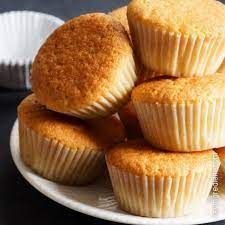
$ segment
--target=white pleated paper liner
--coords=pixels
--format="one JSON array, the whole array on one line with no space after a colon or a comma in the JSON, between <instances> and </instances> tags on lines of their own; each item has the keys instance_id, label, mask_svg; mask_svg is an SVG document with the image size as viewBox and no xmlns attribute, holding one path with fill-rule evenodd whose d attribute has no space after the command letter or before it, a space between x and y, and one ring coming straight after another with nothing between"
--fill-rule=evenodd
<instances>
[{"instance_id":1,"label":"white pleated paper liner","mask_svg":"<svg viewBox=\"0 0 225 225\"><path fill-rule=\"evenodd\" d=\"M43 43L50 34L58 27L64 23L64 21L56 17L47 14L29 11L13 11L0 14L0 58L0 86L3 87L13 89L30 89L31 87L30 80L29 76L32 62L38 50Z\"/></svg>"}]
</instances>

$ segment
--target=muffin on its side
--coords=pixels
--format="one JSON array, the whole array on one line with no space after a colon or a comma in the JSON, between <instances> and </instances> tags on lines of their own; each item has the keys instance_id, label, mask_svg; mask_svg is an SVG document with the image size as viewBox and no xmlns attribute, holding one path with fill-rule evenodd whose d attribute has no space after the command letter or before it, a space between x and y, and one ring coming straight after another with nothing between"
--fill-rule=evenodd
<instances>
[{"instance_id":1,"label":"muffin on its side","mask_svg":"<svg viewBox=\"0 0 225 225\"><path fill-rule=\"evenodd\" d=\"M54 111L76 116L77 118L87 119L105 116L115 113L119 108L129 100L129 96L136 80L136 69L130 40L127 33L122 25L111 16L101 13L94 13L80 16L69 21L56 30L48 39L41 48L33 63L32 72L32 84L33 90L41 104Z\"/></svg>"},{"instance_id":2,"label":"muffin on its side","mask_svg":"<svg viewBox=\"0 0 225 225\"><path fill-rule=\"evenodd\" d=\"M160 79L139 85L132 91L132 99L142 130L144 137L153 145L162 149L177 151L200 151L225 146L225 75L216 75L211 76L199 77Z\"/></svg>"},{"instance_id":3,"label":"muffin on its side","mask_svg":"<svg viewBox=\"0 0 225 225\"><path fill-rule=\"evenodd\" d=\"M136 112L133 105L131 101L128 104L121 108L118 112L120 119L125 127L127 135L128 138L130 139L143 137L143 136L139 123Z\"/></svg>"},{"instance_id":4,"label":"muffin on its side","mask_svg":"<svg viewBox=\"0 0 225 225\"><path fill-rule=\"evenodd\" d=\"M118 8L109 13L109 15L110 15L114 18L118 20L125 28L128 34L130 35L129 24L128 25L127 12L127 6L123 6L123 7Z\"/></svg>"},{"instance_id":5,"label":"muffin on its side","mask_svg":"<svg viewBox=\"0 0 225 225\"><path fill-rule=\"evenodd\" d=\"M130 213L141 216L152 217L176 217L186 215L193 212L204 204L208 196L212 186L213 180L213 172L217 173L220 163L219 159L215 151L209 150L204 152L186 153L169 153L158 150L150 146L144 140L134 140L126 143L119 144L111 149L106 153L106 160L115 195L122 209Z\"/></svg>"},{"instance_id":6,"label":"muffin on its side","mask_svg":"<svg viewBox=\"0 0 225 225\"><path fill-rule=\"evenodd\" d=\"M219 194L224 197L225 197L225 147L220 148L214 150L216 151L216 152L219 156L221 163L221 165L219 169L218 176L218 180L219 184L218 186L219 190Z\"/></svg>"},{"instance_id":7,"label":"muffin on its side","mask_svg":"<svg viewBox=\"0 0 225 225\"><path fill-rule=\"evenodd\" d=\"M123 126L119 120L113 117L95 120L86 122L50 111L38 103L34 95L31 95L22 101L18 108L19 132L21 157L24 163L38 174L50 180L70 185L74 184L79 185L83 185L93 181L96 177L100 175L104 167L105 162L104 157L105 151L110 147L124 140L125 136L125 132Z\"/></svg>"},{"instance_id":8,"label":"muffin on its side","mask_svg":"<svg viewBox=\"0 0 225 225\"><path fill-rule=\"evenodd\" d=\"M224 58L225 54L225 5L219 1L211 0L194 0L190 1L182 0L132 0L128 6L127 13L133 43L140 58L145 67L160 74L170 75L179 77L188 76L201 76L210 75L216 73Z\"/></svg>"}]
</instances>

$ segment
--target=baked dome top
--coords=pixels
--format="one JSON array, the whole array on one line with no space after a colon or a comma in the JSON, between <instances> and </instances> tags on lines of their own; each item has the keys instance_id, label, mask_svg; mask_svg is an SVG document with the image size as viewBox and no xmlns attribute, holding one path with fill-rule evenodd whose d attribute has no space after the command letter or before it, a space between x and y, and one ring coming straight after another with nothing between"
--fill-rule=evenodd
<instances>
[{"instance_id":1,"label":"baked dome top","mask_svg":"<svg viewBox=\"0 0 225 225\"><path fill-rule=\"evenodd\" d=\"M138 139L119 144L108 151L106 155L108 163L112 166L114 166L126 171L139 175L154 176L186 176L193 172L202 172L208 169L211 170L213 169L213 165L219 165L220 161L217 155L214 151L210 150L201 152L184 153L170 152L165 152L161 150L155 148L149 145L142 139Z\"/></svg>"},{"instance_id":2,"label":"baked dome top","mask_svg":"<svg viewBox=\"0 0 225 225\"><path fill-rule=\"evenodd\" d=\"M33 64L32 71L32 84L33 90L40 102L50 108L60 112L65 111L72 106L75 108L82 108L96 100L111 87L113 83L120 74L119 70L127 58L133 57L133 53L128 35L123 26L117 21L110 16L102 13L94 13L80 16L73 19L67 22L56 30L47 40L41 48L38 53Z\"/></svg>"},{"instance_id":3,"label":"baked dome top","mask_svg":"<svg viewBox=\"0 0 225 225\"><path fill-rule=\"evenodd\" d=\"M47 109L38 102L34 94L32 94L23 100L18 107L18 113L19 121L26 127L31 129L41 135L47 138L57 140L69 147L83 149L87 148L101 151L107 148L112 146L117 143L122 142L125 138L125 133L124 128L122 124L117 118L113 116L106 118L84 121L68 116L62 114L56 113Z\"/></svg>"},{"instance_id":4,"label":"baked dome top","mask_svg":"<svg viewBox=\"0 0 225 225\"><path fill-rule=\"evenodd\" d=\"M131 18L138 20L141 22L148 24L156 28L161 28L173 32L180 32L183 34L194 34L206 36L216 36L225 35L225 5L219 1L211 0L132 0L128 7L128 19Z\"/></svg>"},{"instance_id":5,"label":"baked dome top","mask_svg":"<svg viewBox=\"0 0 225 225\"><path fill-rule=\"evenodd\" d=\"M132 101L140 101L152 103L179 103L186 102L194 103L194 102L207 100L207 101L225 98L225 74L216 74L216 75L200 77L175 78L161 79L157 79L150 82L144 83L138 86L133 90L132 95Z\"/></svg>"}]
</instances>

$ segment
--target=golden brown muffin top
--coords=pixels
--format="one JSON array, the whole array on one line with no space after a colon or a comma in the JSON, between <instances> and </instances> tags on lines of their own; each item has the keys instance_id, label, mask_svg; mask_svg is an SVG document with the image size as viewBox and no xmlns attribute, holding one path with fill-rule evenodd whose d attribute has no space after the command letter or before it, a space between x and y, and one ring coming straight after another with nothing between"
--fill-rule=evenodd
<instances>
[{"instance_id":1,"label":"golden brown muffin top","mask_svg":"<svg viewBox=\"0 0 225 225\"><path fill-rule=\"evenodd\" d=\"M159 79L146 83L140 85L135 88L132 93L132 101L139 101L153 103L183 103L181 102L190 103L195 103L195 102L207 100L207 101L225 98L225 74L216 74L216 75L200 77L175 78L165 79Z\"/></svg>"},{"instance_id":2,"label":"golden brown muffin top","mask_svg":"<svg viewBox=\"0 0 225 225\"><path fill-rule=\"evenodd\" d=\"M225 147L223 147L215 149L215 151L219 156L221 159L225 160Z\"/></svg>"},{"instance_id":3,"label":"golden brown muffin top","mask_svg":"<svg viewBox=\"0 0 225 225\"><path fill-rule=\"evenodd\" d=\"M80 16L69 21L53 32L41 48L38 53L33 64L32 71L32 82L33 90L41 103L56 111L68 111L72 105L73 108L81 108L99 99L109 89L117 78L121 75L119 70L124 65L124 61L133 56L130 40L124 27L117 21L110 16L102 13L94 13Z\"/></svg>"},{"instance_id":4,"label":"golden brown muffin top","mask_svg":"<svg viewBox=\"0 0 225 225\"><path fill-rule=\"evenodd\" d=\"M149 24L154 27L164 29L173 32L179 32L183 34L193 35L212 36L216 36L225 35L225 5L219 1L211 0L132 0L128 7L128 19L132 18L134 20L140 20L142 23Z\"/></svg>"},{"instance_id":5,"label":"golden brown muffin top","mask_svg":"<svg viewBox=\"0 0 225 225\"><path fill-rule=\"evenodd\" d=\"M84 121L71 117L53 112L48 110L37 101L35 96L32 94L23 100L18 107L18 113L19 121L27 127L42 135L47 138L57 140L71 148L79 148L81 149L85 147L90 149L99 150L106 150L106 148L111 147L115 144L120 142L125 139L125 133L124 128L121 122L114 116L106 118Z\"/></svg>"},{"instance_id":6,"label":"golden brown muffin top","mask_svg":"<svg viewBox=\"0 0 225 225\"><path fill-rule=\"evenodd\" d=\"M121 7L116 9L109 13L109 15L113 16L113 18L117 19L125 28L129 35L129 33L130 33L128 21L127 16L127 6L123 6L125 7Z\"/></svg>"},{"instance_id":7,"label":"golden brown muffin top","mask_svg":"<svg viewBox=\"0 0 225 225\"><path fill-rule=\"evenodd\" d=\"M186 176L193 172L201 172L207 170L207 169L212 170L213 165L219 166L220 161L216 153L211 150L199 152L185 153L165 152L154 148L148 145L145 141L141 139L129 141L126 143L118 144L107 152L106 157L108 164L116 167L127 172L133 173L137 175L156 176Z\"/></svg>"}]
</instances>

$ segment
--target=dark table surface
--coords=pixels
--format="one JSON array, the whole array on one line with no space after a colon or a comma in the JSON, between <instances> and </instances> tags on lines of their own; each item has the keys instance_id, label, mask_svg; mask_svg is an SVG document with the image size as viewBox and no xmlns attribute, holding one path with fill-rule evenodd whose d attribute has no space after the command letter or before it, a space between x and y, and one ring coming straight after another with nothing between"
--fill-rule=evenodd
<instances>
[{"instance_id":1,"label":"dark table surface","mask_svg":"<svg viewBox=\"0 0 225 225\"><path fill-rule=\"evenodd\" d=\"M41 194L28 184L19 173L13 163L10 155L9 144L9 137L11 128L16 118L16 108L19 103L29 92L25 92L11 91L0 88L0 169L0 225L14 225L18 224L29 225L38 225L53 224L57 225L66 224L82 224L97 225L106 224L110 225L115 224L109 222L93 218L76 212L59 205ZM14 10L30 10L48 13L55 15L65 20L84 13L97 11L108 12L115 8L126 4L129 1L123 0L69 0L0 0L0 13L2 12ZM216 225L225 225L225 221L216 223Z\"/></svg>"}]
</instances>

